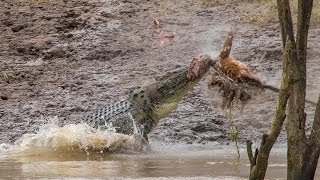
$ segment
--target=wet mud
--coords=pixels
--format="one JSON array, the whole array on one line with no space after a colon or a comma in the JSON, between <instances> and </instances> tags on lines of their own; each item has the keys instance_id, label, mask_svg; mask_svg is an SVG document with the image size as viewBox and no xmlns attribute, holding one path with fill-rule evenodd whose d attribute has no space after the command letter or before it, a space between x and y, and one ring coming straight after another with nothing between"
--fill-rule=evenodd
<instances>
[{"instance_id":1,"label":"wet mud","mask_svg":"<svg viewBox=\"0 0 320 180\"><path fill-rule=\"evenodd\" d=\"M244 62L268 84L278 86L281 76L281 42L278 22L258 26L246 22L246 17L236 4L208 7L195 0L184 1L112 0L81 0L75 1L55 0L20 0L16 1L4 0L0 2L0 106L0 143L13 143L24 134L37 132L40 126L48 122L51 117L57 116L61 125L78 123L83 117L97 108L111 101L125 97L132 88L155 81L155 78L169 70L188 65L195 56L204 53L215 56L222 46L226 33L232 29L235 35L232 53L236 58ZM219 99L215 93L207 89L207 76L182 101L169 117L162 119L157 127L150 135L150 140L169 143L202 144L230 144L227 115L219 108ZM241 114L236 109L233 114L233 119L240 132L240 141L250 139L258 142L262 134L267 131L272 120L276 102L277 94L264 90L248 104ZM319 93L320 84L318 80L320 67L317 62L320 57L320 29L311 29L309 36L308 63L308 98L315 101ZM152 35L154 30L152 19L159 19L162 30L168 34L175 34L174 41L162 45ZM313 117L314 107L307 105L308 125ZM283 131L279 139L280 144L284 142L285 136Z\"/></svg>"}]
</instances>

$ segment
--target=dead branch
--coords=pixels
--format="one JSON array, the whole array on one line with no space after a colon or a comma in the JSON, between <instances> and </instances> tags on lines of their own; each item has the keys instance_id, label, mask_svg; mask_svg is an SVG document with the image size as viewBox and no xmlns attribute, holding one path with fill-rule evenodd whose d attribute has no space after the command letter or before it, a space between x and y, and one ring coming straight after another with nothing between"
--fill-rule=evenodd
<instances>
[{"instance_id":1,"label":"dead branch","mask_svg":"<svg viewBox=\"0 0 320 180\"><path fill-rule=\"evenodd\" d=\"M248 157L252 168L254 165L252 149L252 143L253 145L252 141L248 140L247 139L246 144Z\"/></svg>"}]
</instances>

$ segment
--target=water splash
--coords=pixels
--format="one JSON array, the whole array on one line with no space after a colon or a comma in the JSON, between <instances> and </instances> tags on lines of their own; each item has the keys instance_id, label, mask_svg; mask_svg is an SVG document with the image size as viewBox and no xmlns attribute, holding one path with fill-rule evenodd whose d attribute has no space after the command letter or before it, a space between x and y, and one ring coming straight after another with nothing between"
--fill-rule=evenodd
<instances>
[{"instance_id":1,"label":"water splash","mask_svg":"<svg viewBox=\"0 0 320 180\"><path fill-rule=\"evenodd\" d=\"M39 127L39 132L32 134L25 134L12 145L6 144L0 144L0 152L13 152L33 155L35 154L50 153L54 152L58 153L71 152L83 152L88 154L93 153L127 152L140 152L146 150L145 143L139 134L128 135L115 132L113 128L110 128L102 130L100 128L96 129L85 123L73 124L69 124L62 127L58 126L58 118L50 118L49 122Z\"/></svg>"}]
</instances>

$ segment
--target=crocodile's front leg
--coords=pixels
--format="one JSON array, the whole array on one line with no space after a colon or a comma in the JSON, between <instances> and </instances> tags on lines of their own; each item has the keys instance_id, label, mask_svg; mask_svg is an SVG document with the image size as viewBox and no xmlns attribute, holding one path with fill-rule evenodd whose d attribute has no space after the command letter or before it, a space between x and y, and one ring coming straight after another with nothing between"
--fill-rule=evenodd
<instances>
[{"instance_id":1,"label":"crocodile's front leg","mask_svg":"<svg viewBox=\"0 0 320 180\"><path fill-rule=\"evenodd\" d=\"M130 135L141 134L147 142L148 138L147 136L158 123L159 119L166 117L174 108L175 110L177 104L197 82L208 70L212 61L210 57L206 55L193 59L193 60L188 68L182 68L167 73L159 78L156 79L156 82L141 88L132 94L125 100L124 100L109 104L97 110L82 121L96 128L114 128L116 132Z\"/></svg>"}]
</instances>

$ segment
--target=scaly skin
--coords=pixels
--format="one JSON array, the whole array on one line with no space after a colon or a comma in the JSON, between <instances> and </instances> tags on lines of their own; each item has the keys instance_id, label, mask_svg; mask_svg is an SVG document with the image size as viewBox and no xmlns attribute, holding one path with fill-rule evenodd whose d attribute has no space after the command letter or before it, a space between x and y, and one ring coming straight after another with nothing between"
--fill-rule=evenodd
<instances>
[{"instance_id":1,"label":"scaly skin","mask_svg":"<svg viewBox=\"0 0 320 180\"><path fill-rule=\"evenodd\" d=\"M82 121L89 124L96 128L99 127L106 127L111 126L115 128L116 132L131 135L139 131L147 141L147 136L158 123L160 119L165 117L174 109L175 109L178 103L193 87L209 69L212 60L209 56L205 55L191 61L190 68L183 68L169 72L163 76L156 79L156 82L141 88L132 93L126 100L115 102L97 110ZM135 127L133 122L137 125Z\"/></svg>"}]
</instances>

